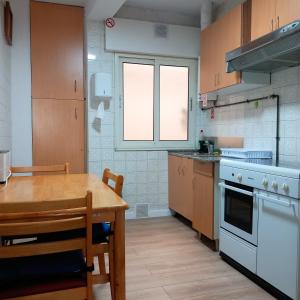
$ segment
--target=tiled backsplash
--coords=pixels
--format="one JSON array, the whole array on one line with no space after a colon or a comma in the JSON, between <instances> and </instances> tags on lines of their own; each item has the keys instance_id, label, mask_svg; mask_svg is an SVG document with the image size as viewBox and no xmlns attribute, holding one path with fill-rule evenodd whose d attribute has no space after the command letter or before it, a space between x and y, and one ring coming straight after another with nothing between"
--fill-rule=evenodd
<instances>
[{"instance_id":1,"label":"tiled backsplash","mask_svg":"<svg viewBox=\"0 0 300 300\"><path fill-rule=\"evenodd\" d=\"M10 47L6 43L3 32L4 32L3 25L4 24L3 17L3 4L1 1L0 6L0 60L1 64L0 71L0 150L11 150L11 124L10 101L10 91L11 87L10 82L10 63L11 59L10 54Z\"/></svg>"},{"instance_id":2,"label":"tiled backsplash","mask_svg":"<svg viewBox=\"0 0 300 300\"><path fill-rule=\"evenodd\" d=\"M267 100L259 103L257 107L255 103L220 108L215 110L215 119L211 120L209 111L202 112L201 117L200 127L204 129L205 134L209 136L244 136L245 147L265 149L271 149L275 155L276 117L276 104L275 100ZM281 103L280 108L280 158L293 161L300 161L300 76L300 68L298 67L274 73L272 76L272 82L271 86L266 87L226 97L221 97L219 103L227 103L241 97L247 99L251 99L274 94L279 94Z\"/></svg>"}]
</instances>

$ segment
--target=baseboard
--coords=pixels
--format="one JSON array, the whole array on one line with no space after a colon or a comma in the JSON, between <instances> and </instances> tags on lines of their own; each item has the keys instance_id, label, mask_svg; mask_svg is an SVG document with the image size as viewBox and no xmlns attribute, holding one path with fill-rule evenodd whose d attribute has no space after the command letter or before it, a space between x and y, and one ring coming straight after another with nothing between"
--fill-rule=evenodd
<instances>
[{"instance_id":1,"label":"baseboard","mask_svg":"<svg viewBox=\"0 0 300 300\"><path fill-rule=\"evenodd\" d=\"M168 209L160 209L158 210L149 210L148 216L143 218L147 218L164 217L171 216L171 211ZM136 210L126 211L125 216L126 220L135 219L137 219L136 214Z\"/></svg>"}]
</instances>

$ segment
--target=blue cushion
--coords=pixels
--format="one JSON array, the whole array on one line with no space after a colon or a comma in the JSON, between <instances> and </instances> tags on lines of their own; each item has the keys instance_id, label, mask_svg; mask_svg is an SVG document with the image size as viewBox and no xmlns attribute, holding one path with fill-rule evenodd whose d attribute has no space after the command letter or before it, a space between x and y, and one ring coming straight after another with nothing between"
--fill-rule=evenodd
<instances>
[{"instance_id":1,"label":"blue cushion","mask_svg":"<svg viewBox=\"0 0 300 300\"><path fill-rule=\"evenodd\" d=\"M42 234L38 235L38 241L41 242L46 242L63 240L76 238L81 237L85 237L86 233L85 229L75 229L77 230L72 230L54 233L50 233ZM112 234L110 226L110 224L104 223L96 223L98 224L93 224L93 236L92 240L93 244L104 243L108 242L107 237Z\"/></svg>"},{"instance_id":2,"label":"blue cushion","mask_svg":"<svg viewBox=\"0 0 300 300\"><path fill-rule=\"evenodd\" d=\"M70 251L61 253L27 257L7 259L0 259L0 287L2 287L24 281L41 280L45 279L70 277L81 276L85 273L86 269L85 261L81 251Z\"/></svg>"}]
</instances>

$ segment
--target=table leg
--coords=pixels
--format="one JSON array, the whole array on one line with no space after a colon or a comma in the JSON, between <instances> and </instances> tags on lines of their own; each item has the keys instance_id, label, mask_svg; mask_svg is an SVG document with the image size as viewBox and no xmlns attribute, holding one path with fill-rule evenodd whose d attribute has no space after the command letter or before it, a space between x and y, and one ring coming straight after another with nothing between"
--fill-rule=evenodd
<instances>
[{"instance_id":1,"label":"table leg","mask_svg":"<svg viewBox=\"0 0 300 300\"><path fill-rule=\"evenodd\" d=\"M114 291L115 300L126 300L125 273L125 210L116 210L115 218L114 239L114 268L115 284Z\"/></svg>"}]
</instances>

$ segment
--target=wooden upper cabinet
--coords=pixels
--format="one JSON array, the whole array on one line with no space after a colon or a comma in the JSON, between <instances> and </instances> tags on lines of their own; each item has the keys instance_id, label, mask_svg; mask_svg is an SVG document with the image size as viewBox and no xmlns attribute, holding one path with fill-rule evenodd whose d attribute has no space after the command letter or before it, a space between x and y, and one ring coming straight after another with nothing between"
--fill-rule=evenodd
<instances>
[{"instance_id":1,"label":"wooden upper cabinet","mask_svg":"<svg viewBox=\"0 0 300 300\"><path fill-rule=\"evenodd\" d=\"M200 94L217 91L216 90L240 83L240 76L239 72L229 73L231 74L226 73L226 69L225 54L229 51L233 50L241 46L243 41L242 32L243 34L242 25L243 27L242 17L243 5L238 5L222 17L201 32L201 48L200 59L201 63L200 68Z\"/></svg>"},{"instance_id":2,"label":"wooden upper cabinet","mask_svg":"<svg viewBox=\"0 0 300 300\"><path fill-rule=\"evenodd\" d=\"M300 0L277 0L277 2L276 11L278 28L279 28L294 21L298 19L300 19Z\"/></svg>"},{"instance_id":3,"label":"wooden upper cabinet","mask_svg":"<svg viewBox=\"0 0 300 300\"><path fill-rule=\"evenodd\" d=\"M32 98L37 99L65 99L84 100L84 76L83 72L84 68L83 61L84 51L83 53L84 39L84 10L80 7L41 2L31 1L31 53L32 75Z\"/></svg>"},{"instance_id":4,"label":"wooden upper cabinet","mask_svg":"<svg viewBox=\"0 0 300 300\"><path fill-rule=\"evenodd\" d=\"M251 40L254 40L275 30L279 28L300 18L300 1L298 0L251 0L252 4L251 31Z\"/></svg>"},{"instance_id":5,"label":"wooden upper cabinet","mask_svg":"<svg viewBox=\"0 0 300 300\"><path fill-rule=\"evenodd\" d=\"M252 0L251 19L251 40L255 40L256 39L275 30L276 24L276 0Z\"/></svg>"},{"instance_id":6,"label":"wooden upper cabinet","mask_svg":"<svg viewBox=\"0 0 300 300\"><path fill-rule=\"evenodd\" d=\"M219 20L218 27L218 43L216 48L218 55L217 54L218 64L218 81L217 85L218 89L224 88L233 85L240 83L241 79L240 76L240 72L226 73L227 65L225 58L226 53L239 47L242 45L242 5L239 5L227 13L224 17Z\"/></svg>"},{"instance_id":7,"label":"wooden upper cabinet","mask_svg":"<svg viewBox=\"0 0 300 300\"><path fill-rule=\"evenodd\" d=\"M215 51L215 46L211 37L217 34L215 27L217 27L213 24L206 29L201 32L201 43L200 66L201 71L200 82L200 89L201 93L205 93L216 90L216 82L217 66L216 61L212 55Z\"/></svg>"}]
</instances>

